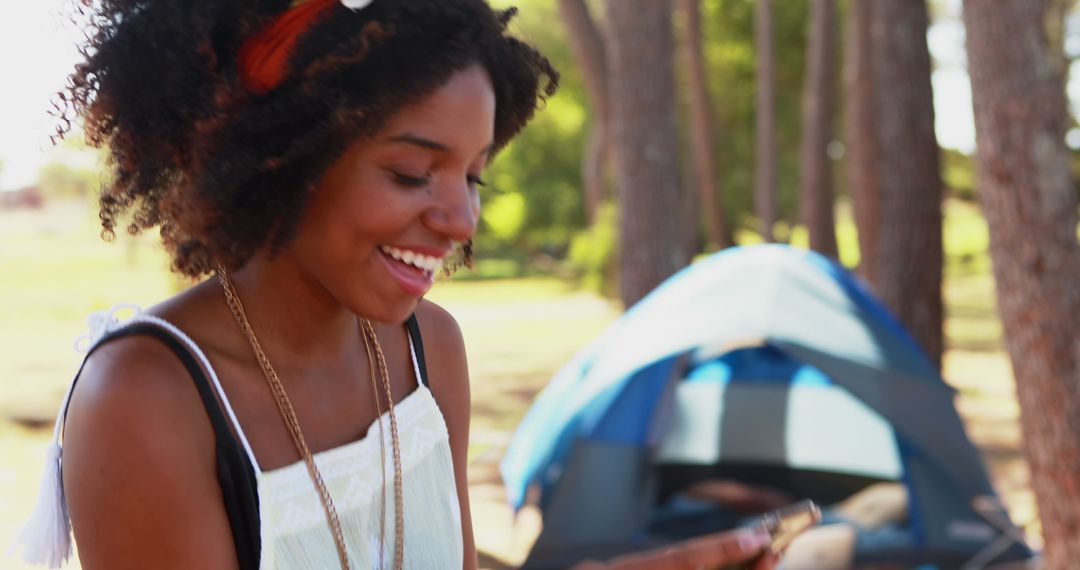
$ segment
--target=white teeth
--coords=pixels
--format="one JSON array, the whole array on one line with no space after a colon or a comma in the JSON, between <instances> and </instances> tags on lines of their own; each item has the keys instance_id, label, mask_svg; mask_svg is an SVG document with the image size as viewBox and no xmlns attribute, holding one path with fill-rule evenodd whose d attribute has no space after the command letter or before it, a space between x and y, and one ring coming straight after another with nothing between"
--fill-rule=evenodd
<instances>
[{"instance_id":1,"label":"white teeth","mask_svg":"<svg viewBox=\"0 0 1080 570\"><path fill-rule=\"evenodd\" d=\"M402 262L429 272L435 272L442 266L442 258L424 255L410 250L401 249L390 246L380 246L380 250L395 259Z\"/></svg>"}]
</instances>

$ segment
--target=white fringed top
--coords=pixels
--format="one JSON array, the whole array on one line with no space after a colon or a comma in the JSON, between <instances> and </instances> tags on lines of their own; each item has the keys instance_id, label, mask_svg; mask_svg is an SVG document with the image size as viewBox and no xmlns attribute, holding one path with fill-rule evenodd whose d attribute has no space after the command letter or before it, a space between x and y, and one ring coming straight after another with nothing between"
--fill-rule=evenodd
<instances>
[{"instance_id":1,"label":"white fringed top","mask_svg":"<svg viewBox=\"0 0 1080 570\"><path fill-rule=\"evenodd\" d=\"M461 568L463 556L459 506L447 433L441 413L427 388L421 386L396 406L403 473L405 569ZM385 413L380 420L386 448L385 479L380 473L379 424L372 424L365 439L316 454L315 459L338 512L352 568L390 568L393 560L395 523L392 461L389 419ZM262 545L261 568L331 569L339 566L337 551L320 501L304 464L300 462L281 468L257 474ZM386 484L385 543L380 541L380 522L383 516L382 491L384 480Z\"/></svg>"},{"instance_id":2,"label":"white fringed top","mask_svg":"<svg viewBox=\"0 0 1080 570\"><path fill-rule=\"evenodd\" d=\"M255 471L259 504L261 549L260 567L268 569L313 570L333 569L340 566L336 548L318 494L303 461L269 471L262 471L208 358L187 335L163 319L140 313L137 307L121 306L91 316L91 333L77 342L77 349L89 350L111 331L138 322L153 324L176 336L200 361ZM446 423L422 376L411 334L410 347L418 388L395 406L403 472L404 568L415 570L436 570L462 567L463 542L458 498ZM354 570L392 567L395 523L392 453L388 413L371 424L364 439L315 454L315 459L339 515L351 566ZM27 561L59 568L70 552L70 531L58 468L60 461L59 437L70 394L70 388L59 413L54 445L37 510L20 538ZM119 309L135 309L135 316L122 322L115 315ZM385 462L380 473L384 453L380 452L379 436L385 442ZM385 514L385 542L379 536ZM385 513L382 499L384 484L386 488Z\"/></svg>"}]
</instances>

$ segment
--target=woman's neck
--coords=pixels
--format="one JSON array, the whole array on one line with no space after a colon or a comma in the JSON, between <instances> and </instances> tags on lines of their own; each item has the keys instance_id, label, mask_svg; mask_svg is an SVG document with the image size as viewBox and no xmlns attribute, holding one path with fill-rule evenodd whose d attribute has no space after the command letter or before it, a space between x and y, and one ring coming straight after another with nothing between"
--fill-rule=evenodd
<instances>
[{"instance_id":1,"label":"woman's neck","mask_svg":"<svg viewBox=\"0 0 1080 570\"><path fill-rule=\"evenodd\" d=\"M284 256L269 259L261 256L253 259L239 270L231 274L234 286L260 342L268 353L274 354L276 360L299 363L343 356L360 344L360 337L356 317L298 264Z\"/></svg>"}]
</instances>

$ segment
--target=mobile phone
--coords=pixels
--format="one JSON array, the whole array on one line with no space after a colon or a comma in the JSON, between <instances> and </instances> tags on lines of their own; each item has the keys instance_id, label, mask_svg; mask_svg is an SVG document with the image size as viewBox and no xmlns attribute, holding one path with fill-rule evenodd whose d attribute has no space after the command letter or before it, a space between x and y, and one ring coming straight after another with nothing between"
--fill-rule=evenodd
<instances>
[{"instance_id":1,"label":"mobile phone","mask_svg":"<svg viewBox=\"0 0 1080 570\"><path fill-rule=\"evenodd\" d=\"M821 521L821 512L818 506L811 500L804 500L787 507L766 514L756 523L756 527L765 529L773 539L769 548L773 554L778 554L785 550L797 536Z\"/></svg>"}]
</instances>

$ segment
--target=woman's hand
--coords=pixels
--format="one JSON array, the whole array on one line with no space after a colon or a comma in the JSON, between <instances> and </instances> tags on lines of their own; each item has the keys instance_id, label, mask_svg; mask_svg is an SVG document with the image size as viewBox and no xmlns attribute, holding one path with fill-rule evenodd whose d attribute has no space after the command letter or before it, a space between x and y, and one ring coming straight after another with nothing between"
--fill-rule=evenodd
<instances>
[{"instance_id":1,"label":"woman's hand","mask_svg":"<svg viewBox=\"0 0 1080 570\"><path fill-rule=\"evenodd\" d=\"M773 570L777 563L777 558L766 550L771 541L770 535L764 530L746 529L712 534L646 552L619 557L606 563L586 562L576 565L573 570L715 570L724 569Z\"/></svg>"}]
</instances>

